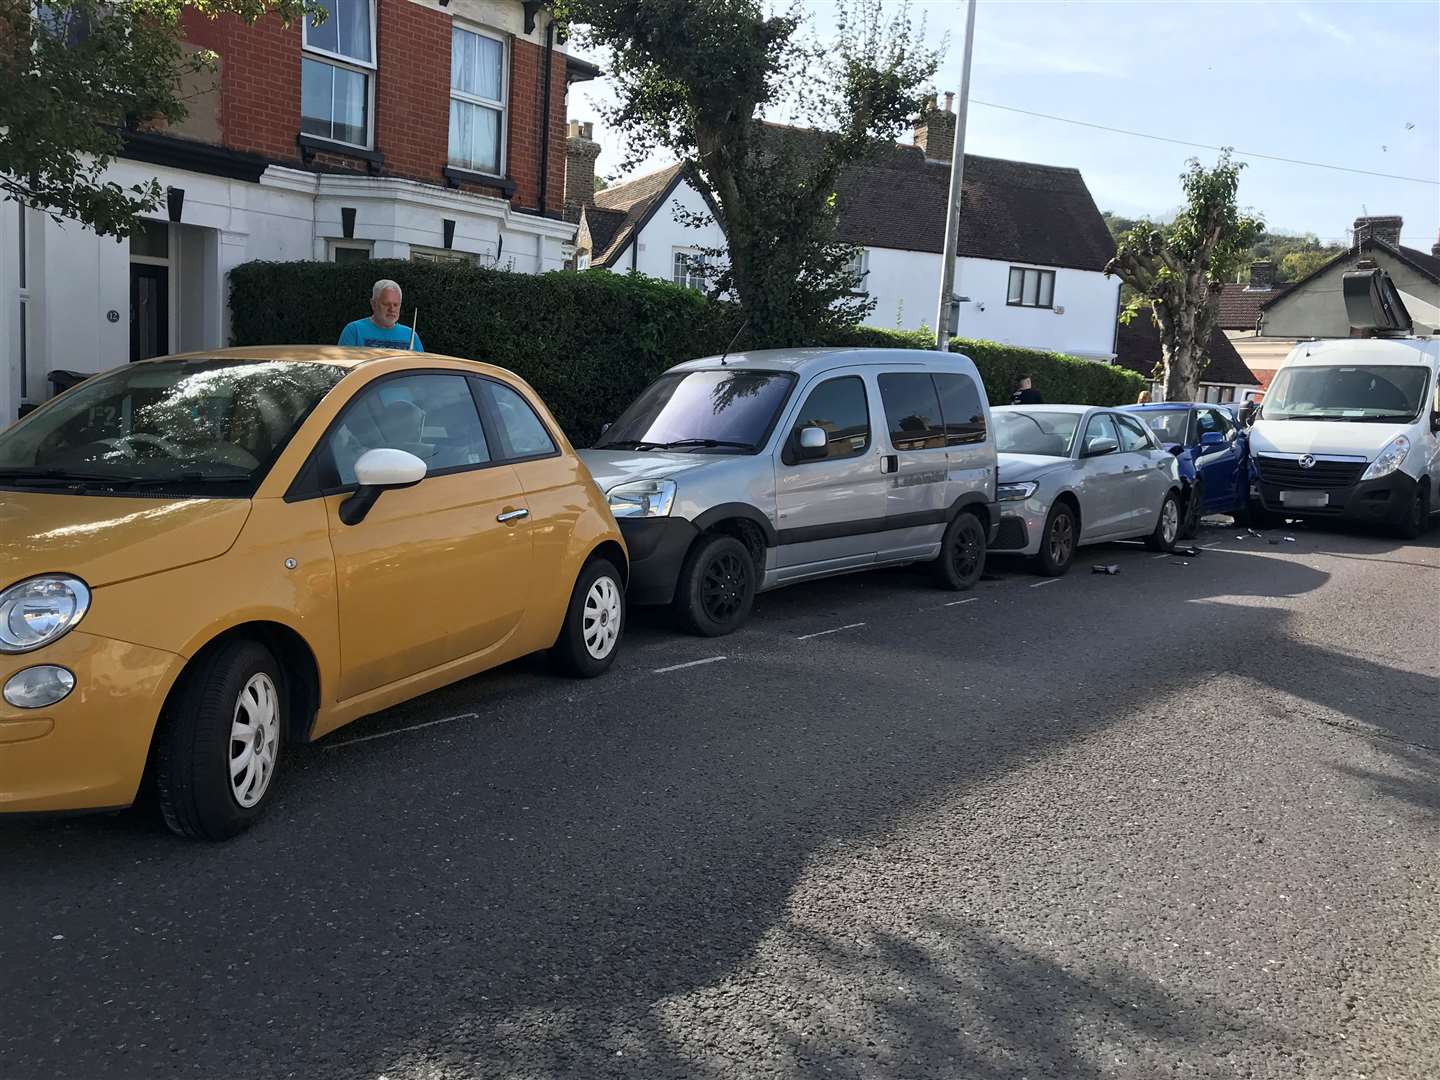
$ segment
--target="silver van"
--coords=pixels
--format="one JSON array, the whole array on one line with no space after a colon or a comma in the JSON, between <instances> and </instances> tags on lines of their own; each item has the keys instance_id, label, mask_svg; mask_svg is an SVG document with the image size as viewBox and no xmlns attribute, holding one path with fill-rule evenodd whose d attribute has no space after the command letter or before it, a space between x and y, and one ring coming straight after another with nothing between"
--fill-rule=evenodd
<instances>
[{"instance_id":1,"label":"silver van","mask_svg":"<svg viewBox=\"0 0 1440 1080\"><path fill-rule=\"evenodd\" d=\"M729 633L746 621L756 593L795 582L882 565L930 561L941 586L961 591L977 582L998 523L995 450L986 395L975 365L961 354L904 350L836 348L756 351L690 361L670 369L647 388L581 457L607 496L629 548L632 569L628 595L633 604L671 604L683 627L707 637Z\"/></svg>"}]
</instances>

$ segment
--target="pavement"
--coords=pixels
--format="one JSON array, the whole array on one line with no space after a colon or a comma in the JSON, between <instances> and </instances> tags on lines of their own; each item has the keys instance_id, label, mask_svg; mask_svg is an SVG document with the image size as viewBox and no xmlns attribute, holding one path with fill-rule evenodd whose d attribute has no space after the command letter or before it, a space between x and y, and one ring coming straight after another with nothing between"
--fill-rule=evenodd
<instances>
[{"instance_id":1,"label":"pavement","mask_svg":"<svg viewBox=\"0 0 1440 1080\"><path fill-rule=\"evenodd\" d=\"M148 813L0 825L0 1080L187 1077L326 1078L855 1078L859 1080L1184 1077L1435 1078L1440 1065L1440 533L1416 544L1294 527L1257 538L1232 527L1206 527L1198 557L1157 557L1136 544L1083 549L1072 573L1052 582L1004 561L969 595L936 591L913 569L858 575L764 595L748 628L719 641L675 635L655 614L633 613L624 653L604 679L571 683L530 659L360 722L291 755L270 816L255 830L224 846L176 840Z\"/></svg>"}]
</instances>

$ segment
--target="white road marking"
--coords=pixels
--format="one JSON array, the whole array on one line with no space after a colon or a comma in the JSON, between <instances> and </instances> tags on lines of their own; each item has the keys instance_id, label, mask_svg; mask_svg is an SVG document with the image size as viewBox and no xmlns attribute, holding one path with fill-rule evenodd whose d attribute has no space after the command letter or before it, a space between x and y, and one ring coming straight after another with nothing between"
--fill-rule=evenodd
<instances>
[{"instance_id":1,"label":"white road marking","mask_svg":"<svg viewBox=\"0 0 1440 1080\"><path fill-rule=\"evenodd\" d=\"M970 597L963 599L948 603L944 605L946 607L955 606L968 603L973 602L979 599L979 597Z\"/></svg>"},{"instance_id":2,"label":"white road marking","mask_svg":"<svg viewBox=\"0 0 1440 1080\"><path fill-rule=\"evenodd\" d=\"M657 674L665 673L726 660L727 656L715 656L684 663L653 669L652 673Z\"/></svg>"},{"instance_id":3,"label":"white road marking","mask_svg":"<svg viewBox=\"0 0 1440 1080\"><path fill-rule=\"evenodd\" d=\"M1046 580L1035 583L1029 586L1031 589L1057 583L1060 579L1058 578L1051 578Z\"/></svg>"},{"instance_id":4,"label":"white road marking","mask_svg":"<svg viewBox=\"0 0 1440 1080\"><path fill-rule=\"evenodd\" d=\"M867 625L864 621L828 630L799 636L795 640L804 640L836 633L851 629L858 628Z\"/></svg>"},{"instance_id":5,"label":"white road marking","mask_svg":"<svg viewBox=\"0 0 1440 1080\"><path fill-rule=\"evenodd\" d=\"M1163 559L1172 557L1170 553L1161 553L1163 554L1152 555L1151 558L1154 559Z\"/></svg>"},{"instance_id":6,"label":"white road marking","mask_svg":"<svg viewBox=\"0 0 1440 1080\"><path fill-rule=\"evenodd\" d=\"M429 727L465 719L478 719L479 713L470 712L416 724L392 730L354 738L332 743L325 744L324 749L329 750L334 750L342 747L388 737Z\"/></svg>"}]
</instances>

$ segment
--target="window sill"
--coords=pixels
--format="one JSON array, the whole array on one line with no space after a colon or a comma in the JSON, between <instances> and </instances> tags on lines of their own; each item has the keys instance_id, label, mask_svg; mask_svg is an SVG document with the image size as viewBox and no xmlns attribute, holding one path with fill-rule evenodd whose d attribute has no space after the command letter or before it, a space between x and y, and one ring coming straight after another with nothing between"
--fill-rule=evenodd
<instances>
[{"instance_id":1,"label":"window sill","mask_svg":"<svg viewBox=\"0 0 1440 1080\"><path fill-rule=\"evenodd\" d=\"M492 188L499 191L506 198L512 197L517 189L516 182L507 177L479 172L450 165L446 165L441 171L449 186L456 187L463 183Z\"/></svg>"},{"instance_id":2,"label":"window sill","mask_svg":"<svg viewBox=\"0 0 1440 1080\"><path fill-rule=\"evenodd\" d=\"M302 133L297 135L297 144L300 149L303 161L308 164L318 152L357 159L365 162L370 173L378 173L383 165L384 157L381 152L321 138Z\"/></svg>"}]
</instances>

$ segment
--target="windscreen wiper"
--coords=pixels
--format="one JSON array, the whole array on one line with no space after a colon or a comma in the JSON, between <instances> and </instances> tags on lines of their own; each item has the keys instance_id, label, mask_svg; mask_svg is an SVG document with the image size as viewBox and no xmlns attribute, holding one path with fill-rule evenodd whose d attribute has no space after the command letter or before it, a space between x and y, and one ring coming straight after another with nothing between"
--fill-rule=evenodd
<instances>
[{"instance_id":1,"label":"windscreen wiper","mask_svg":"<svg viewBox=\"0 0 1440 1080\"><path fill-rule=\"evenodd\" d=\"M596 445L596 449L623 449L642 450L663 449L667 448L668 444L657 442L651 442L640 440L617 440Z\"/></svg>"},{"instance_id":2,"label":"windscreen wiper","mask_svg":"<svg viewBox=\"0 0 1440 1080\"><path fill-rule=\"evenodd\" d=\"M665 449L674 449L690 447L708 448L715 447L737 448L748 450L755 450L755 445L747 443L707 438L691 438L659 444Z\"/></svg>"},{"instance_id":3,"label":"windscreen wiper","mask_svg":"<svg viewBox=\"0 0 1440 1080\"><path fill-rule=\"evenodd\" d=\"M88 473L59 469L2 468L0 472L0 483L8 483L60 488L84 488L88 486L128 486L135 478L110 474Z\"/></svg>"}]
</instances>

